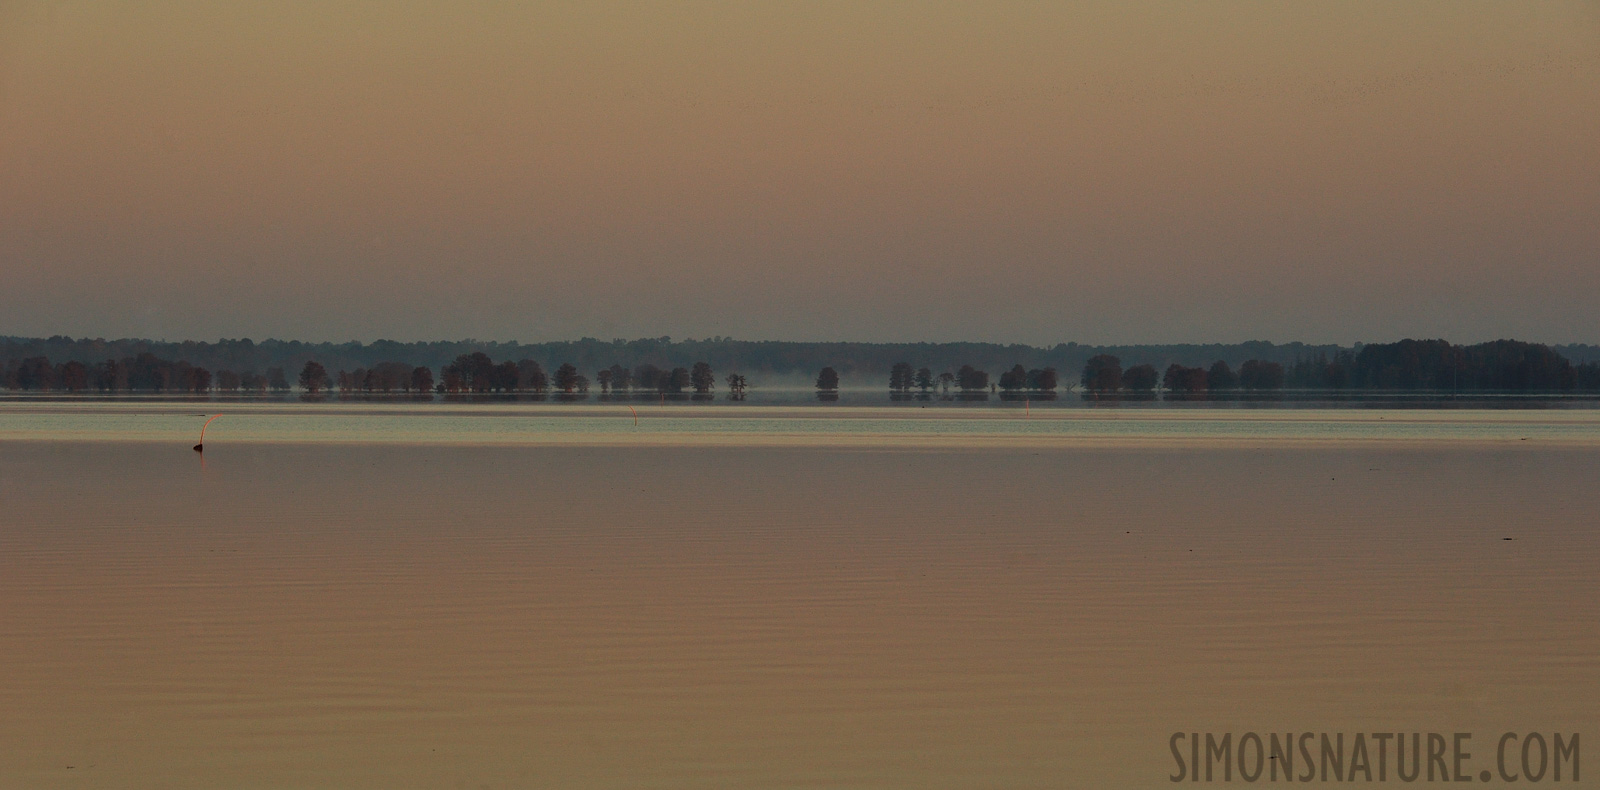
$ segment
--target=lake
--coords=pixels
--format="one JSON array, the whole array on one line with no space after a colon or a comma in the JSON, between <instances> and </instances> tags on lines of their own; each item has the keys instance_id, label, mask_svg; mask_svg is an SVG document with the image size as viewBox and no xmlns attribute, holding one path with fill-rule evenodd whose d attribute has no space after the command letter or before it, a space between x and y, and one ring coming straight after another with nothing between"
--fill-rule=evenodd
<instances>
[{"instance_id":1,"label":"lake","mask_svg":"<svg viewBox=\"0 0 1600 790\"><path fill-rule=\"evenodd\" d=\"M69 399L0 401L0 711L0 787L253 788L1149 787L1170 784L1173 732L1473 732L1471 769L1490 768L1500 732L1600 733L1600 411L1580 408L1057 409L1005 402L966 407L649 404L208 402ZM219 411L201 455L191 451L205 414Z\"/></svg>"}]
</instances>

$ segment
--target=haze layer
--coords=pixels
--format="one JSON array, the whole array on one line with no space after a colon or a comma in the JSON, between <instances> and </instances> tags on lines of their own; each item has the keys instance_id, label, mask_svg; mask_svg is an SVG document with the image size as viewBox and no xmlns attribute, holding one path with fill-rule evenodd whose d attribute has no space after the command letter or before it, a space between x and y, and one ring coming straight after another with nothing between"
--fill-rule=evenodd
<instances>
[{"instance_id":1,"label":"haze layer","mask_svg":"<svg viewBox=\"0 0 1600 790\"><path fill-rule=\"evenodd\" d=\"M1135 342L1265 339L1344 342L1444 335L1462 343L1508 335L1556 343L1600 338L1600 12L1593 3L1099 4L431 4L16 3L0 7L0 334L339 339L474 337L520 340L655 335L805 339Z\"/></svg>"}]
</instances>

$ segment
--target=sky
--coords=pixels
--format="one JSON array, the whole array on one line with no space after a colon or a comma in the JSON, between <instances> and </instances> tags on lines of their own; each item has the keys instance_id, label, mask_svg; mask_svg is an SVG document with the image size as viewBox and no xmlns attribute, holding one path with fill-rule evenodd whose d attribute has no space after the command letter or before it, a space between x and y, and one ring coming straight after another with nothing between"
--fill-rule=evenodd
<instances>
[{"instance_id":1,"label":"sky","mask_svg":"<svg viewBox=\"0 0 1600 790\"><path fill-rule=\"evenodd\" d=\"M806 340L1135 343L1244 341L1381 342L1412 336L1600 343L1600 2L814 2L779 3L39 2L0 0L0 335L335 340L546 340L655 336Z\"/></svg>"}]
</instances>

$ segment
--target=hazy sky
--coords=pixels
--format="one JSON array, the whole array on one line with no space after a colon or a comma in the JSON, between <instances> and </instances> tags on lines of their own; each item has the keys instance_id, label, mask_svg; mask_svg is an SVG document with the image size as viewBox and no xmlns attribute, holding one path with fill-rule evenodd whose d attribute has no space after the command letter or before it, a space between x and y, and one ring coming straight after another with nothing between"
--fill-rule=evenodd
<instances>
[{"instance_id":1,"label":"hazy sky","mask_svg":"<svg viewBox=\"0 0 1600 790\"><path fill-rule=\"evenodd\" d=\"M1600 2L1577 2L793 3L11 2L0 0L0 334L340 339L519 339L729 335L746 339L983 340L1028 342L1381 341L1407 336L1600 342Z\"/></svg>"}]
</instances>

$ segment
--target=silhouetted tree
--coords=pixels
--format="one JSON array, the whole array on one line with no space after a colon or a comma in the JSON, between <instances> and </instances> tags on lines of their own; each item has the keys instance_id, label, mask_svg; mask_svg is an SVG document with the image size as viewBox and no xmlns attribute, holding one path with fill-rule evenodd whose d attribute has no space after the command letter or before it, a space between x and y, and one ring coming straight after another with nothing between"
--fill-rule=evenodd
<instances>
[{"instance_id":1,"label":"silhouetted tree","mask_svg":"<svg viewBox=\"0 0 1600 790\"><path fill-rule=\"evenodd\" d=\"M15 380L18 388L25 390L48 390L54 387L55 370L48 358L40 356L23 359L15 375Z\"/></svg>"},{"instance_id":2,"label":"silhouetted tree","mask_svg":"<svg viewBox=\"0 0 1600 790\"><path fill-rule=\"evenodd\" d=\"M1239 385L1244 389L1257 390L1276 390L1282 387L1284 379L1284 369L1279 363L1256 360L1248 360L1242 364L1238 374Z\"/></svg>"},{"instance_id":3,"label":"silhouetted tree","mask_svg":"<svg viewBox=\"0 0 1600 790\"><path fill-rule=\"evenodd\" d=\"M57 370L56 377L59 387L70 392L80 392L89 388L90 382L89 367L80 361L73 360L62 364Z\"/></svg>"},{"instance_id":4,"label":"silhouetted tree","mask_svg":"<svg viewBox=\"0 0 1600 790\"><path fill-rule=\"evenodd\" d=\"M94 367L94 385L97 390L109 392L128 389L127 367L115 360L106 360Z\"/></svg>"},{"instance_id":5,"label":"silhouetted tree","mask_svg":"<svg viewBox=\"0 0 1600 790\"><path fill-rule=\"evenodd\" d=\"M1349 385L1356 359L1350 351L1341 350L1335 352L1331 359L1322 351L1306 356L1297 355L1293 364L1286 372L1285 386L1308 389L1341 389ZM1460 374L1464 368L1460 357L1451 354L1452 358L1447 365L1434 372L1441 388L1453 389L1464 382Z\"/></svg>"},{"instance_id":6,"label":"silhouetted tree","mask_svg":"<svg viewBox=\"0 0 1600 790\"><path fill-rule=\"evenodd\" d=\"M543 392L549 388L549 378L538 362L531 359L523 359L517 363L519 385L521 389L537 392Z\"/></svg>"},{"instance_id":7,"label":"silhouetted tree","mask_svg":"<svg viewBox=\"0 0 1600 790\"><path fill-rule=\"evenodd\" d=\"M889 387L892 392L908 392L912 386L914 373L912 368L907 362L898 362L891 366Z\"/></svg>"},{"instance_id":8,"label":"silhouetted tree","mask_svg":"<svg viewBox=\"0 0 1600 790\"><path fill-rule=\"evenodd\" d=\"M501 392L513 392L519 390L520 370L517 364L508 360L495 366L491 377L492 389Z\"/></svg>"},{"instance_id":9,"label":"silhouetted tree","mask_svg":"<svg viewBox=\"0 0 1600 790\"><path fill-rule=\"evenodd\" d=\"M998 383L1000 389L1013 392L1024 389L1027 385L1027 371L1021 364L1016 364L1008 371L1002 373L999 378Z\"/></svg>"},{"instance_id":10,"label":"silhouetted tree","mask_svg":"<svg viewBox=\"0 0 1600 790\"><path fill-rule=\"evenodd\" d=\"M193 366L186 361L180 360L175 362L163 361L161 372L163 379L162 389L167 391L190 392L193 387Z\"/></svg>"},{"instance_id":11,"label":"silhouetted tree","mask_svg":"<svg viewBox=\"0 0 1600 790\"><path fill-rule=\"evenodd\" d=\"M424 393L431 391L434 386L433 375L431 369L425 366L420 366L415 368L411 371L410 382L410 389L415 392Z\"/></svg>"},{"instance_id":12,"label":"silhouetted tree","mask_svg":"<svg viewBox=\"0 0 1600 790\"><path fill-rule=\"evenodd\" d=\"M740 400L744 399L748 389L747 379L744 375L736 374L728 374L725 380L730 390L730 399L736 400Z\"/></svg>"},{"instance_id":13,"label":"silhouetted tree","mask_svg":"<svg viewBox=\"0 0 1600 790\"><path fill-rule=\"evenodd\" d=\"M1407 340L1387 344L1369 344L1353 357L1351 378L1356 386L1380 389L1463 389L1529 391L1557 391L1573 388L1578 375L1568 360L1546 345L1510 340L1501 340L1463 347L1440 340Z\"/></svg>"},{"instance_id":14,"label":"silhouetted tree","mask_svg":"<svg viewBox=\"0 0 1600 790\"><path fill-rule=\"evenodd\" d=\"M820 372L816 381L816 389L823 391L834 391L838 390L840 381L838 373L831 367L824 367Z\"/></svg>"},{"instance_id":15,"label":"silhouetted tree","mask_svg":"<svg viewBox=\"0 0 1600 790\"><path fill-rule=\"evenodd\" d=\"M265 376L268 388L274 391L288 391L290 387L283 367L268 367ZM323 373L325 381L326 373L324 369Z\"/></svg>"},{"instance_id":16,"label":"silhouetted tree","mask_svg":"<svg viewBox=\"0 0 1600 790\"><path fill-rule=\"evenodd\" d=\"M1058 377L1056 369L1051 366L1041 369L1028 370L1027 375L1028 388L1037 391L1054 392L1058 386Z\"/></svg>"},{"instance_id":17,"label":"silhouetted tree","mask_svg":"<svg viewBox=\"0 0 1600 790\"><path fill-rule=\"evenodd\" d=\"M1574 385L1576 389L1587 392L1600 391L1600 363L1590 362L1574 366Z\"/></svg>"},{"instance_id":18,"label":"silhouetted tree","mask_svg":"<svg viewBox=\"0 0 1600 790\"><path fill-rule=\"evenodd\" d=\"M1349 386L1354 366L1354 355L1349 351L1341 350L1335 353L1334 358L1324 367L1322 386L1333 389L1342 389Z\"/></svg>"},{"instance_id":19,"label":"silhouetted tree","mask_svg":"<svg viewBox=\"0 0 1600 790\"><path fill-rule=\"evenodd\" d=\"M649 363L642 363L636 367L634 375L635 386L640 389L648 391L656 391L665 392L666 388L661 380L666 376L666 372Z\"/></svg>"},{"instance_id":20,"label":"silhouetted tree","mask_svg":"<svg viewBox=\"0 0 1600 790\"><path fill-rule=\"evenodd\" d=\"M465 391L470 391L469 366L463 366L461 358L456 359L440 368L440 381L446 392L455 393Z\"/></svg>"},{"instance_id":21,"label":"silhouetted tree","mask_svg":"<svg viewBox=\"0 0 1600 790\"><path fill-rule=\"evenodd\" d=\"M409 364L398 362L388 361L377 364L368 372L365 384L365 390L375 390L387 393L397 390L405 390L410 388L413 369Z\"/></svg>"},{"instance_id":22,"label":"silhouetted tree","mask_svg":"<svg viewBox=\"0 0 1600 790\"><path fill-rule=\"evenodd\" d=\"M1206 377L1207 388L1214 391L1219 390L1232 390L1238 388L1238 377L1225 361L1218 360L1208 369Z\"/></svg>"},{"instance_id":23,"label":"silhouetted tree","mask_svg":"<svg viewBox=\"0 0 1600 790\"><path fill-rule=\"evenodd\" d=\"M619 364L614 364L608 370L610 374L611 385L614 391L626 391L630 389L632 385L631 375L629 370Z\"/></svg>"},{"instance_id":24,"label":"silhouetted tree","mask_svg":"<svg viewBox=\"0 0 1600 790\"><path fill-rule=\"evenodd\" d=\"M956 375L948 371L944 371L938 375L938 381L943 393L948 394L952 385L956 380Z\"/></svg>"},{"instance_id":25,"label":"silhouetted tree","mask_svg":"<svg viewBox=\"0 0 1600 790\"><path fill-rule=\"evenodd\" d=\"M231 370L220 370L216 375L216 386L217 390L225 392L235 392L239 390L240 386L240 376Z\"/></svg>"},{"instance_id":26,"label":"silhouetted tree","mask_svg":"<svg viewBox=\"0 0 1600 790\"><path fill-rule=\"evenodd\" d=\"M955 373L955 380L957 385L961 390L970 392L989 389L988 375L985 371L979 370L970 365L964 365Z\"/></svg>"},{"instance_id":27,"label":"silhouetted tree","mask_svg":"<svg viewBox=\"0 0 1600 790\"><path fill-rule=\"evenodd\" d=\"M576 367L569 363L564 363L557 368L553 378L554 385L559 390L566 393L571 393L577 388L579 375Z\"/></svg>"},{"instance_id":28,"label":"silhouetted tree","mask_svg":"<svg viewBox=\"0 0 1600 790\"><path fill-rule=\"evenodd\" d=\"M189 375L189 391L196 393L202 393L209 392L212 380L212 375L206 368L197 366L192 368Z\"/></svg>"},{"instance_id":29,"label":"silhouetted tree","mask_svg":"<svg viewBox=\"0 0 1600 790\"><path fill-rule=\"evenodd\" d=\"M924 367L918 369L915 375L914 383L923 393L927 393L934 387L935 380L930 368Z\"/></svg>"},{"instance_id":30,"label":"silhouetted tree","mask_svg":"<svg viewBox=\"0 0 1600 790\"><path fill-rule=\"evenodd\" d=\"M1152 365L1142 364L1127 369L1122 375L1123 386L1129 390L1139 392L1146 392L1153 391L1158 381L1158 374Z\"/></svg>"},{"instance_id":31,"label":"silhouetted tree","mask_svg":"<svg viewBox=\"0 0 1600 790\"><path fill-rule=\"evenodd\" d=\"M23 389L48 391L56 388L61 366L52 364L47 357L40 356L22 360L17 372L19 383Z\"/></svg>"},{"instance_id":32,"label":"silhouetted tree","mask_svg":"<svg viewBox=\"0 0 1600 790\"><path fill-rule=\"evenodd\" d=\"M602 394L611 392L612 371L609 369L603 369L597 372L596 378L600 385Z\"/></svg>"},{"instance_id":33,"label":"silhouetted tree","mask_svg":"<svg viewBox=\"0 0 1600 790\"><path fill-rule=\"evenodd\" d=\"M1443 340L1406 340L1385 344L1370 344L1362 349L1357 358L1357 374L1360 387L1394 389L1419 389L1436 387L1442 384L1450 388L1453 381L1459 379L1461 371L1468 368L1465 351Z\"/></svg>"},{"instance_id":34,"label":"silhouetted tree","mask_svg":"<svg viewBox=\"0 0 1600 790\"><path fill-rule=\"evenodd\" d=\"M129 388L135 390L160 391L164 386L166 378L163 374L163 369L169 367L152 353L142 352L135 356L129 365Z\"/></svg>"},{"instance_id":35,"label":"silhouetted tree","mask_svg":"<svg viewBox=\"0 0 1600 790\"><path fill-rule=\"evenodd\" d=\"M498 374L497 368L490 357L481 351L458 356L444 371L446 381L458 381L458 389L475 392L488 392L496 389Z\"/></svg>"},{"instance_id":36,"label":"silhouetted tree","mask_svg":"<svg viewBox=\"0 0 1600 790\"><path fill-rule=\"evenodd\" d=\"M1168 391L1192 393L1205 391L1207 387L1207 374L1203 368L1195 367L1187 367L1173 362L1166 370L1163 376L1163 385Z\"/></svg>"},{"instance_id":37,"label":"silhouetted tree","mask_svg":"<svg viewBox=\"0 0 1600 790\"><path fill-rule=\"evenodd\" d=\"M700 393L710 392L714 387L716 378L711 367L707 362L696 362L690 374L690 382L695 392Z\"/></svg>"},{"instance_id":38,"label":"silhouetted tree","mask_svg":"<svg viewBox=\"0 0 1600 790\"><path fill-rule=\"evenodd\" d=\"M1123 385L1123 374L1120 359L1111 355L1101 354L1090 358L1086 363L1081 376L1081 383L1085 390L1096 392L1118 391Z\"/></svg>"},{"instance_id":39,"label":"silhouetted tree","mask_svg":"<svg viewBox=\"0 0 1600 790\"><path fill-rule=\"evenodd\" d=\"M267 391L268 387L268 380L266 376L254 373L253 371L246 371L240 375L240 386L242 391L257 393L263 393Z\"/></svg>"},{"instance_id":40,"label":"silhouetted tree","mask_svg":"<svg viewBox=\"0 0 1600 790\"><path fill-rule=\"evenodd\" d=\"M666 392L681 393L691 386L692 382L690 371L683 367L675 367L663 379Z\"/></svg>"},{"instance_id":41,"label":"silhouetted tree","mask_svg":"<svg viewBox=\"0 0 1600 790\"><path fill-rule=\"evenodd\" d=\"M315 394L319 392L327 386L329 381L329 376L324 366L315 361L308 361L299 375L299 382L301 387L310 393Z\"/></svg>"},{"instance_id":42,"label":"silhouetted tree","mask_svg":"<svg viewBox=\"0 0 1600 790\"><path fill-rule=\"evenodd\" d=\"M1482 389L1523 391L1557 391L1573 388L1575 376L1569 361L1545 345L1511 340L1497 340L1464 348L1468 369L1478 372L1474 377ZM1442 388L1446 385L1441 379L1436 386Z\"/></svg>"}]
</instances>

